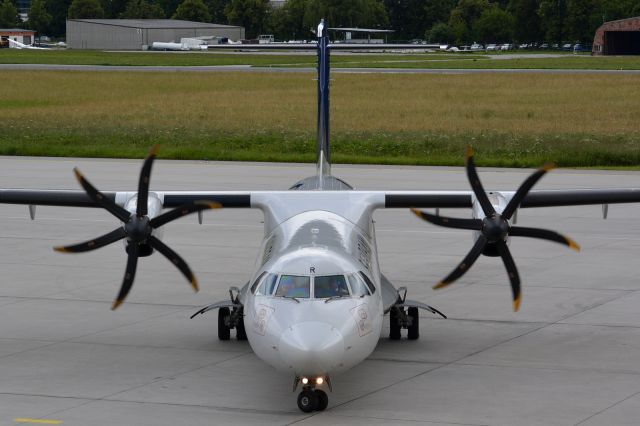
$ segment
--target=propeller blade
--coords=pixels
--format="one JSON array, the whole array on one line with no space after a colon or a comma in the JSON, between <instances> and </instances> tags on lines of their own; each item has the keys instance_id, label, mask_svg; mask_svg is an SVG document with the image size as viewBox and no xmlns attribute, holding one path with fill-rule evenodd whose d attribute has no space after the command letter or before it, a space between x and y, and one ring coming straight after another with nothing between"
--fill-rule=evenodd
<instances>
[{"instance_id":1,"label":"propeller blade","mask_svg":"<svg viewBox=\"0 0 640 426\"><path fill-rule=\"evenodd\" d=\"M129 212L105 196L90 183L82 174L78 168L73 168L75 175L80 184L92 200L100 205L123 222L127 222L131 216Z\"/></svg>"},{"instance_id":2,"label":"propeller blade","mask_svg":"<svg viewBox=\"0 0 640 426\"><path fill-rule=\"evenodd\" d=\"M121 288L119 293L111 308L113 310L117 309L125 300L133 284L137 267L139 247L137 243L130 243L128 246L129 249L127 265L126 266L125 274Z\"/></svg>"},{"instance_id":3,"label":"propeller blade","mask_svg":"<svg viewBox=\"0 0 640 426\"><path fill-rule=\"evenodd\" d=\"M478 258L486 246L488 240L484 235L480 235L476 241L476 242L470 251L463 260L448 276L433 287L435 289L440 289L449 285L466 273Z\"/></svg>"},{"instance_id":4,"label":"propeller blade","mask_svg":"<svg viewBox=\"0 0 640 426\"><path fill-rule=\"evenodd\" d=\"M510 228L509 236L515 236L535 238L547 240L563 244L576 251L580 251L580 246L570 238L562 235L554 231L544 229L514 226Z\"/></svg>"},{"instance_id":5,"label":"propeller blade","mask_svg":"<svg viewBox=\"0 0 640 426\"><path fill-rule=\"evenodd\" d=\"M194 201L194 202L185 204L152 219L149 224L154 229L162 226L169 222L186 215L195 212L207 209L215 209L222 208L221 204L216 202L202 201Z\"/></svg>"},{"instance_id":6,"label":"propeller blade","mask_svg":"<svg viewBox=\"0 0 640 426\"><path fill-rule=\"evenodd\" d=\"M160 145L154 145L151 149L144 162L141 171L139 181L137 199L137 209L136 213L138 217L147 215L148 211L147 203L150 183L150 176L153 163Z\"/></svg>"},{"instance_id":7,"label":"propeller blade","mask_svg":"<svg viewBox=\"0 0 640 426\"><path fill-rule=\"evenodd\" d=\"M151 246L162 254L179 269L182 273L189 281L195 292L199 291L198 287L197 280L185 261L175 252L156 237L151 236L146 240Z\"/></svg>"},{"instance_id":8,"label":"propeller blade","mask_svg":"<svg viewBox=\"0 0 640 426\"><path fill-rule=\"evenodd\" d=\"M508 220L514 213L521 202L530 190L538 181L543 176L549 171L556 167L554 163L546 163L527 178L521 185L516 192L513 197L505 208L502 213L502 217Z\"/></svg>"},{"instance_id":9,"label":"propeller blade","mask_svg":"<svg viewBox=\"0 0 640 426\"><path fill-rule=\"evenodd\" d=\"M126 233L123 227L120 227L115 230L99 237L85 242L67 246L60 246L54 247L55 251L67 253L77 253L91 251L105 246L126 237Z\"/></svg>"},{"instance_id":10,"label":"propeller blade","mask_svg":"<svg viewBox=\"0 0 640 426\"><path fill-rule=\"evenodd\" d=\"M440 226L459 229L477 230L478 231L482 229L482 220L478 219L465 219L445 217L427 213L411 207L411 211L418 217L426 221Z\"/></svg>"},{"instance_id":11,"label":"propeller blade","mask_svg":"<svg viewBox=\"0 0 640 426\"><path fill-rule=\"evenodd\" d=\"M520 278L514 261L507 245L504 241L499 241L495 243L498 251L502 259L508 274L513 294L513 308L514 312L519 311L521 300Z\"/></svg>"},{"instance_id":12,"label":"propeller blade","mask_svg":"<svg viewBox=\"0 0 640 426\"><path fill-rule=\"evenodd\" d=\"M473 158L473 149L469 146L468 146L465 153L465 164L468 178L476 198L480 204L485 216L489 217L493 216L496 212L487 195L482 185L477 172Z\"/></svg>"}]
</instances>

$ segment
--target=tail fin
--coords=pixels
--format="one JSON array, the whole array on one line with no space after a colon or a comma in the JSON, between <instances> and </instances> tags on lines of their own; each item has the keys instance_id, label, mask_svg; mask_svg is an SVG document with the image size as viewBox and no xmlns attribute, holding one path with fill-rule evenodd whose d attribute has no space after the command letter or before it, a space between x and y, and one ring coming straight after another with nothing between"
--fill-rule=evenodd
<instances>
[{"instance_id":1,"label":"tail fin","mask_svg":"<svg viewBox=\"0 0 640 426\"><path fill-rule=\"evenodd\" d=\"M320 177L331 175L330 151L329 132L329 84L330 56L328 31L323 18L317 28L318 46L318 96L317 129L317 175Z\"/></svg>"}]
</instances>

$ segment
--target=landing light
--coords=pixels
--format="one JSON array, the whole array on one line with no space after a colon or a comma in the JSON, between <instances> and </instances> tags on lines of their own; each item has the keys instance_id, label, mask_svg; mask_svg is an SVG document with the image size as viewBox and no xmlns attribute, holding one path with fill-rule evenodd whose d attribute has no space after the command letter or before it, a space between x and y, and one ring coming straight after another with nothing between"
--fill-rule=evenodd
<instances>
[{"instance_id":1,"label":"landing light","mask_svg":"<svg viewBox=\"0 0 640 426\"><path fill-rule=\"evenodd\" d=\"M318 385L322 385L324 381L322 377L318 377L316 380L316 384Z\"/></svg>"},{"instance_id":2,"label":"landing light","mask_svg":"<svg viewBox=\"0 0 640 426\"><path fill-rule=\"evenodd\" d=\"M309 379L305 377L303 377L301 381L305 386L309 381Z\"/></svg>"}]
</instances>

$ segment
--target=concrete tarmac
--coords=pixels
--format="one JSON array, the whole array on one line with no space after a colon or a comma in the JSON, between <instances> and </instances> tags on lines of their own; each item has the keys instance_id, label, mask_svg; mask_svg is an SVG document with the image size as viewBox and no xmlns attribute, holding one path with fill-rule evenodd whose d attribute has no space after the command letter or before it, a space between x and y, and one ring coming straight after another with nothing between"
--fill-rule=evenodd
<instances>
[{"instance_id":1,"label":"concrete tarmac","mask_svg":"<svg viewBox=\"0 0 640 426\"><path fill-rule=\"evenodd\" d=\"M261 211L231 209L205 213L203 226L191 215L166 226L164 241L187 260L199 279L201 291L195 295L178 271L158 254L140 260L135 284L127 302L114 313L109 308L119 289L127 256L120 243L86 254L68 255L53 252L52 246L83 241L119 226L111 215L98 209L39 207L32 223L26 206L1 205L0 244L0 425L18 425L38 420L66 426L181 426L220 424L487 425L637 425L640 414L640 250L640 205L611 205L608 220L603 220L601 206L521 209L517 224L555 229L573 237L582 247L580 254L545 241L513 238L511 248L523 282L522 312L511 312L511 292L501 259L482 257L466 276L445 290L433 291L430 287L454 268L474 243L469 232L439 228L418 220L405 209L379 211L375 214L382 270L398 286L408 286L410 298L429 303L450 316L446 321L422 312L420 341L388 341L388 324L372 357L345 374L335 377L327 411L303 415L296 406L291 377L279 375L254 356L247 342L216 340L216 312L188 319L199 307L227 297L227 287L248 281L262 234ZM152 190L235 190L283 189L315 171L314 165L157 161L152 176ZM141 161L0 157L0 183L5 188L78 189L71 169L77 165L100 190L135 190ZM469 189L461 168L358 166L335 166L334 174L360 189ZM547 175L536 188L640 187L640 172L559 171ZM483 169L479 173L487 189L516 189L531 170ZM468 217L469 211L442 210L441 214Z\"/></svg>"}]
</instances>

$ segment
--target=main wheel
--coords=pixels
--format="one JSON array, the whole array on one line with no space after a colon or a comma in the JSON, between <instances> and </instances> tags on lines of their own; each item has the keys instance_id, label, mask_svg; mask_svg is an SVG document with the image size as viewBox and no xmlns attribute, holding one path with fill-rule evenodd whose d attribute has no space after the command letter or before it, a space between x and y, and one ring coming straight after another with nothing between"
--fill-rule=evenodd
<instances>
[{"instance_id":1,"label":"main wheel","mask_svg":"<svg viewBox=\"0 0 640 426\"><path fill-rule=\"evenodd\" d=\"M408 326L408 340L417 340L419 337L419 309L416 307L409 307L408 310L408 315L411 321L411 325Z\"/></svg>"},{"instance_id":2,"label":"main wheel","mask_svg":"<svg viewBox=\"0 0 640 426\"><path fill-rule=\"evenodd\" d=\"M323 411L327 408L328 404L328 397L326 393L323 391L318 389L314 391L317 396L318 400L318 402L316 410L319 411Z\"/></svg>"},{"instance_id":3,"label":"main wheel","mask_svg":"<svg viewBox=\"0 0 640 426\"><path fill-rule=\"evenodd\" d=\"M218 311L218 336L220 340L230 340L230 327L226 323L230 315L230 310L226 307L221 307Z\"/></svg>"},{"instance_id":4,"label":"main wheel","mask_svg":"<svg viewBox=\"0 0 640 426\"><path fill-rule=\"evenodd\" d=\"M310 390L304 390L298 395L297 402L299 409L307 414L316 410L318 406L318 396L314 391Z\"/></svg>"},{"instance_id":5,"label":"main wheel","mask_svg":"<svg viewBox=\"0 0 640 426\"><path fill-rule=\"evenodd\" d=\"M243 319L243 316L240 316L238 324L236 326L236 336L239 341L243 341L247 340L247 336L245 327Z\"/></svg>"},{"instance_id":6,"label":"main wheel","mask_svg":"<svg viewBox=\"0 0 640 426\"><path fill-rule=\"evenodd\" d=\"M399 340L401 337L401 327L399 321L398 308L393 307L389 312L390 328L390 332L389 336L390 340Z\"/></svg>"}]
</instances>

